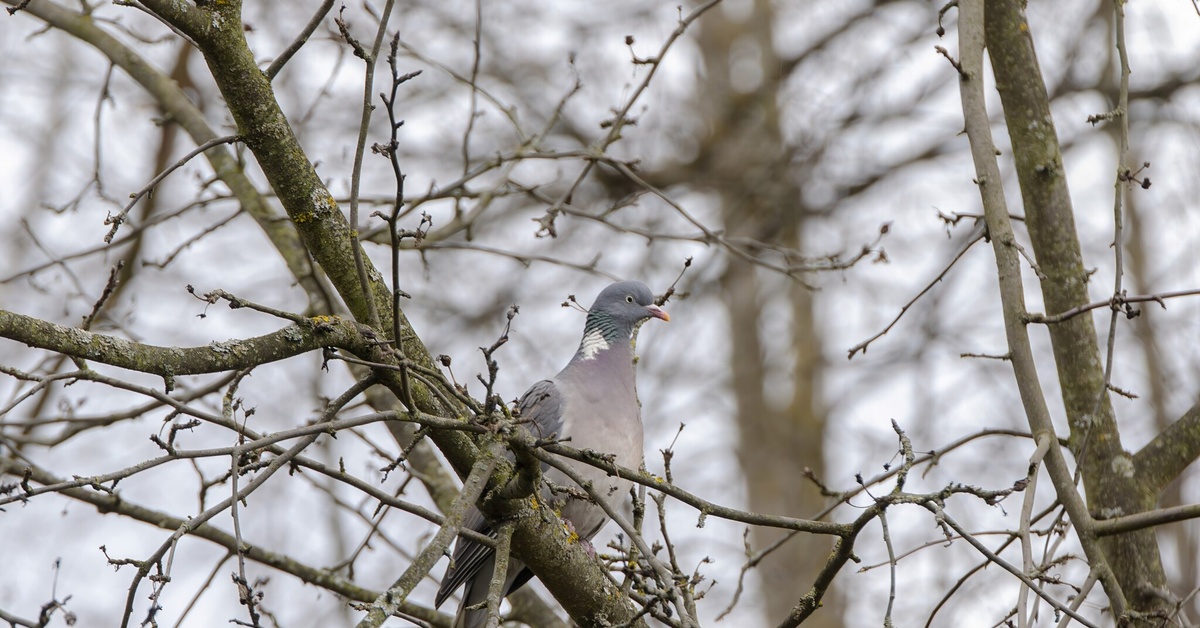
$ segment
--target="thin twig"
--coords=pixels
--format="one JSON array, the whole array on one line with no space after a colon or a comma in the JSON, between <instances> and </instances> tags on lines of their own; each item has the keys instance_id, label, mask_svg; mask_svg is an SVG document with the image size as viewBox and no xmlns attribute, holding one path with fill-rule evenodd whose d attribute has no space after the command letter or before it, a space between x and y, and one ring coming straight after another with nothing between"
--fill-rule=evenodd
<instances>
[{"instance_id":1,"label":"thin twig","mask_svg":"<svg viewBox=\"0 0 1200 628\"><path fill-rule=\"evenodd\" d=\"M184 607L176 621L173 628L180 628L183 624L190 613L195 607L201 596L212 584L220 571L228 560L234 556L234 552L227 552L213 567L203 583L197 588L196 592L186 606Z\"/></svg>"},{"instance_id":2,"label":"thin twig","mask_svg":"<svg viewBox=\"0 0 1200 628\"><path fill-rule=\"evenodd\" d=\"M466 126L464 130L461 145L461 157L464 177L470 168L470 140L474 127L477 113L477 103L479 90L477 85L481 59L482 35L482 0L476 0L474 6L474 15L475 19L473 41L473 53L472 64L468 82L470 88L469 107ZM456 199L457 204L460 199Z\"/></svg>"},{"instance_id":3,"label":"thin twig","mask_svg":"<svg viewBox=\"0 0 1200 628\"><path fill-rule=\"evenodd\" d=\"M315 441L321 434L316 434L305 437L281 455L277 456L235 496L228 498L191 518L178 528L175 532L141 567L130 586L130 594L122 618L121 627L127 628L133 611L133 603L139 582L148 574L150 566L159 562L169 549L173 548L178 540L188 534L198 526L231 507L233 501L244 499L269 479L272 475Z\"/></svg>"},{"instance_id":4,"label":"thin twig","mask_svg":"<svg viewBox=\"0 0 1200 628\"><path fill-rule=\"evenodd\" d=\"M324 2L306 25L293 41L268 67L263 73L271 80L282 70L284 66L301 48L309 39L332 8L335 0L324 0Z\"/></svg>"},{"instance_id":5,"label":"thin twig","mask_svg":"<svg viewBox=\"0 0 1200 628\"><path fill-rule=\"evenodd\" d=\"M142 198L152 193L159 183L174 171L187 164L191 159L212 148L221 145L238 141L241 137L237 135L232 135L211 139L198 146L182 158L154 177L149 183L136 193L132 194L130 202L116 215L107 217L104 223L113 225L104 238L106 244L110 243L127 216L128 211Z\"/></svg>"},{"instance_id":6,"label":"thin twig","mask_svg":"<svg viewBox=\"0 0 1200 628\"><path fill-rule=\"evenodd\" d=\"M884 628L893 628L892 613L896 592L896 557L889 530L887 521L886 510L881 510L879 516L882 532L883 539L888 553L889 577L889 591L887 604L883 624Z\"/></svg>"},{"instance_id":7,"label":"thin twig","mask_svg":"<svg viewBox=\"0 0 1200 628\"><path fill-rule=\"evenodd\" d=\"M950 261L935 278L928 283L920 292L901 307L900 311L886 327L871 337L849 349L847 358L852 359L859 351L865 353L871 343L885 335L897 324L907 311L923 296L945 277L953 267L975 243L983 239L986 234L986 225L981 219L973 229L968 238Z\"/></svg>"},{"instance_id":8,"label":"thin twig","mask_svg":"<svg viewBox=\"0 0 1200 628\"><path fill-rule=\"evenodd\" d=\"M1019 520L1019 527L1018 536L1021 542L1022 556L1022 564L1025 574L1033 575L1033 553L1030 535L1030 529L1040 465L1048 450L1053 444L1048 435L1043 434L1038 437L1036 450L1030 459L1027 473L1022 508ZM1018 596L1016 610L1019 628L1027 628L1032 617L1026 615L1029 588L1022 583Z\"/></svg>"},{"instance_id":9,"label":"thin twig","mask_svg":"<svg viewBox=\"0 0 1200 628\"><path fill-rule=\"evenodd\" d=\"M399 37L398 31L392 41L389 52L388 61L391 78L390 97L381 94L388 115L390 132L388 145L381 151L387 156L392 167L396 190L390 216L378 215L383 217L388 226L390 243L392 288L391 309L393 349L402 362L407 362L402 337L402 315L399 301L410 296L400 286L400 244L403 237L399 230L399 218L405 203L405 176L400 164L398 150L399 145L398 132L404 121L397 117L397 101L399 86L421 74L420 70L401 76L398 71L397 56ZM416 409L411 390L408 369L403 367L400 371L402 396L401 400L411 413ZM411 233L418 242L423 238L424 233L419 228Z\"/></svg>"},{"instance_id":10,"label":"thin twig","mask_svg":"<svg viewBox=\"0 0 1200 628\"><path fill-rule=\"evenodd\" d=\"M615 114L606 124L610 130L596 145L596 153L601 154L613 143L620 139L622 129L632 121L627 117L634 105L648 88L651 81L656 74L666 53L694 21L709 10L719 4L721 0L709 0L680 19L676 28L663 43L657 54L641 63L649 66L649 70ZM568 205L575 192L594 167L595 161L587 161L572 183L554 202L542 218L535 219L539 226L538 235L556 236L555 220L564 205Z\"/></svg>"},{"instance_id":11,"label":"thin twig","mask_svg":"<svg viewBox=\"0 0 1200 628\"><path fill-rule=\"evenodd\" d=\"M1123 292L1124 258L1124 228L1123 209L1124 197L1129 170L1126 165L1129 151L1129 83L1130 69L1125 40L1124 1L1118 0L1112 3L1115 16L1113 27L1120 66L1120 80L1118 100L1119 123L1117 171L1114 184L1113 221L1114 279L1113 300L1119 299ZM1105 388L1101 390L1094 415L1105 402L1112 383L1118 316L1118 310L1113 308L1110 317L1104 374Z\"/></svg>"},{"instance_id":12,"label":"thin twig","mask_svg":"<svg viewBox=\"0 0 1200 628\"><path fill-rule=\"evenodd\" d=\"M1062 322L1088 311L1105 307L1111 308L1115 311L1123 311L1127 317L1132 318L1140 314L1139 310L1123 307L1130 303L1155 302L1165 309L1165 299L1200 295L1200 288L1143 295L1119 295L1103 301L1098 301L1084 305L1075 307L1060 313L1052 315L1029 313L1025 320L1030 323L1051 324Z\"/></svg>"},{"instance_id":13,"label":"thin twig","mask_svg":"<svg viewBox=\"0 0 1200 628\"><path fill-rule=\"evenodd\" d=\"M1098 574L1096 569L1091 569L1084 583L1076 594L1070 605L1070 610L1075 611L1079 609L1098 580ZM1072 619L1070 615L1064 615L1055 628L1066 628Z\"/></svg>"},{"instance_id":14,"label":"thin twig","mask_svg":"<svg viewBox=\"0 0 1200 628\"><path fill-rule=\"evenodd\" d=\"M119 282L120 272L124 267L124 260L120 261L110 269L110 274L102 293L93 306L92 310L84 319L80 328L86 331L90 330L92 325L101 311L104 307L106 302L114 292Z\"/></svg>"},{"instance_id":15,"label":"thin twig","mask_svg":"<svg viewBox=\"0 0 1200 628\"><path fill-rule=\"evenodd\" d=\"M359 225L359 193L369 125L374 105L372 104L375 67L393 8L394 0L387 0L381 17L371 52L364 55L354 40L347 35L347 39L365 61L364 87L359 130L351 178L350 216L349 221L353 236L352 247L353 258L363 297L368 309L369 323L373 329L380 329L380 320L363 257L362 249L358 233ZM344 25L339 24L345 31Z\"/></svg>"}]
</instances>

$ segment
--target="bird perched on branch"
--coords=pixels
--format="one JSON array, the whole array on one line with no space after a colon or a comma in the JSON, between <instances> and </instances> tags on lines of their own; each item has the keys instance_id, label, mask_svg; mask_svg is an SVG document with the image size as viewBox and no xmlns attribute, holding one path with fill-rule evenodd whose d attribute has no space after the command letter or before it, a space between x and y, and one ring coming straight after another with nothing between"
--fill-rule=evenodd
<instances>
[{"instance_id":1,"label":"bird perched on branch","mask_svg":"<svg viewBox=\"0 0 1200 628\"><path fill-rule=\"evenodd\" d=\"M554 378L537 382L518 401L518 411L535 437L569 438L570 446L613 455L617 465L637 469L643 458L643 432L635 386L634 354L631 342L634 330L650 317L668 321L669 315L653 303L653 293L641 282L630 281L611 284L600 293L589 310L579 348L568 364ZM480 628L486 624L486 610L465 610L486 600L495 562L494 550L460 536L435 600L438 607L461 585L466 585L455 628ZM600 506L588 500L568 496L560 511L581 539L590 541L609 519ZM568 461L574 470L592 483L593 492L615 507L629 493L630 482L608 475L605 471L578 461ZM520 560L510 557L502 597L521 586L534 575ZM464 522L464 527L489 535L495 532L479 511L472 508ZM562 472L543 464L544 479L558 486L579 487ZM562 500L545 488L541 493L544 500Z\"/></svg>"}]
</instances>

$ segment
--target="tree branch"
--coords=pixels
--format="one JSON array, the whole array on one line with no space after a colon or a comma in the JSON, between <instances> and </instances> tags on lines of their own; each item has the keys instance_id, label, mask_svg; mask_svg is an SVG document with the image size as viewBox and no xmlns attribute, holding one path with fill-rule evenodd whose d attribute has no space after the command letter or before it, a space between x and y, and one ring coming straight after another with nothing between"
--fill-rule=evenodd
<instances>
[{"instance_id":1,"label":"tree branch","mask_svg":"<svg viewBox=\"0 0 1200 628\"><path fill-rule=\"evenodd\" d=\"M1142 295L1121 295L1102 301L1098 301L1075 307L1063 312L1053 315L1036 314L1032 313L1027 317L1029 323L1052 324L1062 322L1085 312L1105 307L1118 311L1123 309L1130 318L1136 316L1141 312L1136 308L1121 307L1131 303L1156 302L1165 310L1164 299L1200 295L1200 289L1193 289Z\"/></svg>"},{"instance_id":2,"label":"tree branch","mask_svg":"<svg viewBox=\"0 0 1200 628\"><path fill-rule=\"evenodd\" d=\"M1177 522L1200 518L1200 503L1180 506L1143 512L1111 519L1097 520L1095 524L1095 529L1098 536L1110 536Z\"/></svg>"},{"instance_id":3,"label":"tree branch","mask_svg":"<svg viewBox=\"0 0 1200 628\"><path fill-rule=\"evenodd\" d=\"M1200 456L1200 400L1187 411L1135 454L1133 459L1135 474L1146 488L1156 496L1172 481Z\"/></svg>"},{"instance_id":4,"label":"tree branch","mask_svg":"<svg viewBox=\"0 0 1200 628\"><path fill-rule=\"evenodd\" d=\"M990 10L996 0L959 0L959 36L961 61L960 88L965 124L988 228L996 260L1006 336L1010 358L1026 417L1036 441L1048 437L1054 442L1057 438L1041 386L1024 318L1026 309L1015 236L1009 216L986 107L983 66L985 7ZM1096 541L1087 507L1076 490L1073 477L1060 447L1051 446L1044 460L1059 501L1066 507L1088 560L1101 575L1116 615L1123 614L1126 606L1123 592ZM989 16L986 28L992 26Z\"/></svg>"},{"instance_id":5,"label":"tree branch","mask_svg":"<svg viewBox=\"0 0 1200 628\"><path fill-rule=\"evenodd\" d=\"M592 452L578 450L558 443L541 446L548 452L589 464L624 479L630 480L667 495L700 511L700 526L708 515L752 525L772 527L824 535L845 536L853 525L803 519L778 515L770 515L744 511L715 504L674 485L657 476L623 467L603 459Z\"/></svg>"},{"instance_id":6,"label":"tree branch","mask_svg":"<svg viewBox=\"0 0 1200 628\"><path fill-rule=\"evenodd\" d=\"M215 341L206 346L186 348L154 346L60 325L0 309L0 337L18 341L30 346L123 368L167 377L229 371L277 361L329 346L351 349L363 346L360 330L356 323L337 317L317 317L306 325L292 325L272 333L243 340Z\"/></svg>"},{"instance_id":7,"label":"tree branch","mask_svg":"<svg viewBox=\"0 0 1200 628\"><path fill-rule=\"evenodd\" d=\"M820 607L822 598L845 563L854 557L853 548L858 534L867 523L874 519L885 506L879 502L869 507L851 524L849 531L838 539L810 589L793 608L787 617L779 624L779 628L794 628L802 623Z\"/></svg>"},{"instance_id":8,"label":"tree branch","mask_svg":"<svg viewBox=\"0 0 1200 628\"><path fill-rule=\"evenodd\" d=\"M211 3L200 8L214 28L192 33L228 106L246 146L251 150L311 255L323 269L357 321L371 321L369 299L380 319L375 332L384 338L392 333L392 295L368 257L362 259L371 290L365 294L354 263L354 248L359 246L349 223L316 172L279 105L267 76L260 71L246 40L240 13L240 2ZM457 431L437 431L431 436L455 468L463 475L471 468L477 451L473 443ZM406 357L431 370L437 370L431 355L406 319L398 322L403 334L398 340ZM423 385L415 381L410 393L419 410L439 416L466 416L464 406L448 407ZM381 371L380 380L402 400L405 396L398 372ZM173 4L167 0L148 0L146 4L156 11ZM394 360L383 354L378 361Z\"/></svg>"},{"instance_id":9,"label":"tree branch","mask_svg":"<svg viewBox=\"0 0 1200 628\"><path fill-rule=\"evenodd\" d=\"M272 81L276 76L309 39L327 15L334 4L334 0L325 0L310 20L289 46L277 56L263 73Z\"/></svg>"}]
</instances>

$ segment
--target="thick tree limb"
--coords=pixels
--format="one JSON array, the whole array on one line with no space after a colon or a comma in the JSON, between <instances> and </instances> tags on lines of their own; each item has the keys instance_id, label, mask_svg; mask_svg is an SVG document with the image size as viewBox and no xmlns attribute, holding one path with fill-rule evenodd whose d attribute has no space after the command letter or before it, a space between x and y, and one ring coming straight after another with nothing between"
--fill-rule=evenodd
<instances>
[{"instance_id":1,"label":"thick tree limb","mask_svg":"<svg viewBox=\"0 0 1200 628\"><path fill-rule=\"evenodd\" d=\"M1200 400L1186 412L1135 454L1133 461L1137 476L1146 488L1156 496L1200 456Z\"/></svg>"},{"instance_id":2,"label":"thick tree limb","mask_svg":"<svg viewBox=\"0 0 1200 628\"><path fill-rule=\"evenodd\" d=\"M107 33L95 20L47 1L38 1L23 11L93 46L127 74L153 97L170 119L177 123L200 145L218 136L208 125L204 114L189 99L177 83L154 67L134 51ZM291 221L282 220L245 174L237 157L225 147L216 147L204 153L217 176L230 190L243 208L258 224L308 295L311 314L333 314L337 306L326 284L319 277L295 226ZM446 473L427 443L420 443L410 454L410 459L421 471L420 478L435 496L447 494L452 496L456 489L445 481ZM373 407L379 410L390 410L395 399L390 401L381 394L374 391L370 396ZM395 436L402 447L407 446L411 437L398 431ZM288 51L296 49L306 35L302 34ZM315 19L306 27L306 31L314 27ZM15 5L18 0L1 0ZM286 52L276 62L285 59Z\"/></svg>"},{"instance_id":3,"label":"thick tree limb","mask_svg":"<svg viewBox=\"0 0 1200 628\"><path fill-rule=\"evenodd\" d=\"M18 341L30 346L136 371L167 377L229 371L277 361L329 346L344 348L360 347L362 343L359 327L353 322L337 317L316 317L307 325L291 325L273 333L243 340L215 341L206 346L185 348L155 346L89 332L0 309L0 337Z\"/></svg>"},{"instance_id":4,"label":"thick tree limb","mask_svg":"<svg viewBox=\"0 0 1200 628\"><path fill-rule=\"evenodd\" d=\"M250 148L272 187L314 258L325 271L354 316L361 321L369 320L366 300L375 299L378 311L390 310L390 294L378 271L368 263L367 272L372 282L372 294L364 294L357 279L352 248L356 243L350 226L318 176L279 105L268 78L258 67L257 62L245 39L239 1L212 3L199 7L162 0L148 0L143 4L194 39L202 53L246 144Z\"/></svg>"},{"instance_id":5,"label":"thick tree limb","mask_svg":"<svg viewBox=\"0 0 1200 628\"><path fill-rule=\"evenodd\" d=\"M1041 72L1020 1L986 2L986 37L996 84L1002 100L1025 209L1026 221L1037 262L1046 278L1041 285L1048 315L1088 304L1087 273L1083 263L1063 161ZM1121 447L1103 381L1103 370L1093 322L1090 317L1074 317L1049 328L1064 399L1072 429L1073 447L1078 454L1085 432L1091 431L1087 465L1104 465ZM1079 423L1085 415L1090 415L1086 425Z\"/></svg>"},{"instance_id":6,"label":"thick tree limb","mask_svg":"<svg viewBox=\"0 0 1200 628\"><path fill-rule=\"evenodd\" d=\"M1095 528L1097 535L1102 536L1121 534L1132 531L1145 529L1161 525L1200 518L1200 504L1185 505L1143 512L1127 516L1095 521Z\"/></svg>"},{"instance_id":7,"label":"thick tree limb","mask_svg":"<svg viewBox=\"0 0 1200 628\"><path fill-rule=\"evenodd\" d=\"M374 331L380 339L391 335L391 294L377 270L364 258L369 286L361 286L354 271L355 224L350 226L318 176L282 112L268 81L247 45L240 13L241 3L235 0L197 5L159 0L146 0L141 4L191 39L202 53L238 127L238 133L261 167L300 236L305 248L325 271L356 320L366 321L372 303L382 319ZM628 598L594 585L606 575L579 547L561 541L548 543L556 528L526 507L516 509L520 520L513 537L514 552L542 574L572 574L562 582L578 582L565 606L585 615L581 621L625 623L634 615ZM152 365L145 360L161 356L165 348L151 356L128 357L112 351L97 351L67 331L52 344L64 350L105 356L111 363L152 372L169 371L168 375L240 364L243 358L220 360L189 356L200 361L183 371L175 370L178 365ZM457 430L433 430L431 437L461 473L470 468L476 457L477 446ZM416 408L428 414L462 419L470 414L466 409L414 382L412 393ZM399 342L407 359L433 371L435 364L406 319L401 321ZM362 347L373 362L392 366L398 362L384 343ZM394 392L401 392L399 371L377 367L380 380Z\"/></svg>"},{"instance_id":8,"label":"thick tree limb","mask_svg":"<svg viewBox=\"0 0 1200 628\"><path fill-rule=\"evenodd\" d=\"M372 301L381 321L376 333L386 338L392 331L392 294L369 259L363 259L371 293L364 295L354 263L354 248L359 246L351 226L317 174L278 103L268 77L260 70L245 38L241 17L241 2L232 1L182 9L167 0L149 0L143 3L195 39L238 127L239 135L254 155L309 252L325 272L357 321L371 321L368 300ZM438 432L432 437L461 475L472 467L477 450L470 440L455 432ZM431 370L436 368L429 352L406 319L398 321L404 355ZM464 408L448 408L424 386L414 383L411 394L419 410L442 416L464 416ZM403 399L398 372L381 374L381 381ZM194 20L193 13L202 14L202 20ZM402 310L395 313L403 319Z\"/></svg>"}]
</instances>

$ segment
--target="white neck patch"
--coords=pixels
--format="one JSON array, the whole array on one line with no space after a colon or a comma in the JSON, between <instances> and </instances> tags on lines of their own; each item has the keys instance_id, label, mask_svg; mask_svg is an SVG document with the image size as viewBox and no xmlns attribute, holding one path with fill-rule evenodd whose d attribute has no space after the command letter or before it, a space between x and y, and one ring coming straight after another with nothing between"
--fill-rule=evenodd
<instances>
[{"instance_id":1,"label":"white neck patch","mask_svg":"<svg viewBox=\"0 0 1200 628\"><path fill-rule=\"evenodd\" d=\"M600 331L594 329L585 333L580 346L580 350L582 354L582 359L587 360L592 360L600 351L607 350L610 346Z\"/></svg>"}]
</instances>

